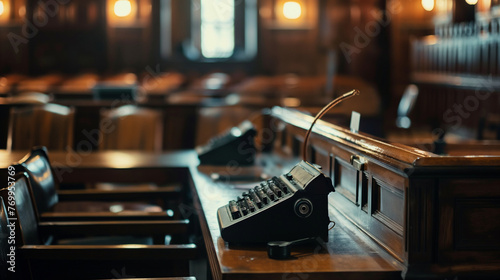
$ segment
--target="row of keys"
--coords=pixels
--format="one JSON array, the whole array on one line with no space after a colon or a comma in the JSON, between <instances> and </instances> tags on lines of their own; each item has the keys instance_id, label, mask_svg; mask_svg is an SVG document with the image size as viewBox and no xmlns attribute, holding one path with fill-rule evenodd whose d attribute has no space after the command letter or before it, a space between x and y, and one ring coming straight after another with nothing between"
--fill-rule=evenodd
<instances>
[{"instance_id":1,"label":"row of keys","mask_svg":"<svg viewBox=\"0 0 500 280\"><path fill-rule=\"evenodd\" d=\"M263 207L268 204L279 199L284 195L290 192L287 186L281 182L275 176L271 179L263 182L259 185L242 194L242 197L238 196L236 200L231 200L229 203L229 208L233 219L241 218L241 214L246 215L249 213L254 212L258 209Z\"/></svg>"}]
</instances>

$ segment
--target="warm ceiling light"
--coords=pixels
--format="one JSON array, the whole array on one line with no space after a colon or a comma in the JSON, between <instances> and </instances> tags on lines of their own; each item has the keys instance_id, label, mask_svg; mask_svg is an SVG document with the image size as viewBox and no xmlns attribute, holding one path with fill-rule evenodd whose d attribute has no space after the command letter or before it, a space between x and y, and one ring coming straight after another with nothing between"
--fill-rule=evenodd
<instances>
[{"instance_id":1,"label":"warm ceiling light","mask_svg":"<svg viewBox=\"0 0 500 280\"><path fill-rule=\"evenodd\" d=\"M125 17L130 15L132 10L131 4L129 0L119 0L115 2L114 7L114 12L116 16L121 17Z\"/></svg>"},{"instance_id":2,"label":"warm ceiling light","mask_svg":"<svg viewBox=\"0 0 500 280\"><path fill-rule=\"evenodd\" d=\"M301 6L298 2L292 1L287 1L289 2L285 2L283 6L283 14L285 18L290 19L296 19L300 17L301 15Z\"/></svg>"},{"instance_id":3,"label":"warm ceiling light","mask_svg":"<svg viewBox=\"0 0 500 280\"><path fill-rule=\"evenodd\" d=\"M0 0L0 14L1 16L4 12L4 5L3 1Z\"/></svg>"},{"instance_id":4,"label":"warm ceiling light","mask_svg":"<svg viewBox=\"0 0 500 280\"><path fill-rule=\"evenodd\" d=\"M432 11L434 7L434 0L422 0L421 2L422 6L424 9L424 10L428 11Z\"/></svg>"},{"instance_id":5,"label":"warm ceiling light","mask_svg":"<svg viewBox=\"0 0 500 280\"><path fill-rule=\"evenodd\" d=\"M476 5L478 2L478 0L466 0L466 3L470 5Z\"/></svg>"}]
</instances>

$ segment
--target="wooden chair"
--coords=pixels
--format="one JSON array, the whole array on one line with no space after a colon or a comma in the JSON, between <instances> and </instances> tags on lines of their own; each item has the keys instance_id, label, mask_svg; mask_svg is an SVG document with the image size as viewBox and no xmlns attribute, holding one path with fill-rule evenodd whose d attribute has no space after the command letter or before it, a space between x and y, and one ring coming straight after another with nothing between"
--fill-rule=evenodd
<instances>
[{"instance_id":1,"label":"wooden chair","mask_svg":"<svg viewBox=\"0 0 500 280\"><path fill-rule=\"evenodd\" d=\"M101 122L107 122L112 131L104 131L102 140L99 147L102 150L131 150L152 151L161 152L163 143L163 115L158 111L147 108L140 108L134 105L127 105L114 109L101 111ZM155 184L147 182L140 184L118 184L111 182L99 182L90 187L100 190L107 190L111 191L116 190L130 191L131 190L172 191L173 188L180 189L180 186L158 186Z\"/></svg>"},{"instance_id":2,"label":"wooden chair","mask_svg":"<svg viewBox=\"0 0 500 280\"><path fill-rule=\"evenodd\" d=\"M47 152L44 147L39 147L34 149L19 163L15 165L16 171L28 173L33 190L35 204L41 220L123 220L138 219L142 220L153 219L171 219L172 214L170 214L158 206L136 201L141 200L157 199L162 197L166 199L178 199L180 191L175 187L166 187L156 191L146 191L130 192L117 190L113 191L85 190L69 190L67 191L57 190L57 184L54 179ZM182 223L187 223L187 221L178 221Z\"/></svg>"},{"instance_id":3,"label":"wooden chair","mask_svg":"<svg viewBox=\"0 0 500 280\"><path fill-rule=\"evenodd\" d=\"M16 261L19 279L46 279L68 277L73 279L110 278L121 272L123 268L127 268L127 274L141 277L174 276L189 275L189 260L196 258L196 245L192 244L172 245L142 245L138 244L116 245L52 245L42 242L44 236L48 234L65 237L79 235L135 235L166 234L169 229L168 221L160 222L61 222L41 223L37 222L35 210L32 203L28 186L29 182L23 173L16 177L14 192L16 207L9 207L8 215L5 211L5 203L12 195L7 188L0 190L2 201L0 208L1 221L0 226L1 234L9 234L10 229L5 226L11 220L15 223L17 260ZM2 238L2 248L6 246L7 238ZM97 260L99 265L95 267Z\"/></svg>"},{"instance_id":4,"label":"wooden chair","mask_svg":"<svg viewBox=\"0 0 500 280\"><path fill-rule=\"evenodd\" d=\"M102 150L131 150L152 151L161 152L163 143L163 116L161 112L147 108L141 108L134 105L126 105L114 109L101 111L101 122L107 122L112 131L103 131L103 138L99 147ZM153 183L147 182L136 184L119 184L112 182L98 182L89 187L96 190L112 191L120 191L124 192L131 191L149 191L161 193L164 192L171 192L182 189L180 185L159 186ZM168 206L175 209L180 201L164 200L165 210Z\"/></svg>"},{"instance_id":5,"label":"wooden chair","mask_svg":"<svg viewBox=\"0 0 500 280\"><path fill-rule=\"evenodd\" d=\"M55 104L44 104L46 105L23 107L12 107L9 120L9 130L7 144L7 149L10 150L30 149L34 146L41 145L45 146L52 150L62 150L68 146L71 146L73 141L73 129L74 109L68 107Z\"/></svg>"},{"instance_id":6,"label":"wooden chair","mask_svg":"<svg viewBox=\"0 0 500 280\"><path fill-rule=\"evenodd\" d=\"M100 144L99 148L103 150L108 150L112 149L119 150L135 150L158 151L162 151L163 127L163 121L161 113L152 109L144 108L140 108L134 105L126 105L121 107L109 110L103 110L101 113L101 120L106 121L111 129L108 131L103 132L103 138Z\"/></svg>"}]
</instances>

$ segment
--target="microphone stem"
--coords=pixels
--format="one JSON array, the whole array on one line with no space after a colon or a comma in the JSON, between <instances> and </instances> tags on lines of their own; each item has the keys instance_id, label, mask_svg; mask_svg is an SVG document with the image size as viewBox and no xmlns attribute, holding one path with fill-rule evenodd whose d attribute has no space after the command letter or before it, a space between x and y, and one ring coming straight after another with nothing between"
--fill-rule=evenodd
<instances>
[{"instance_id":1,"label":"microphone stem","mask_svg":"<svg viewBox=\"0 0 500 280\"><path fill-rule=\"evenodd\" d=\"M335 99L328 104L319 111L315 117L310 127L305 136L303 147L302 155L304 161L307 161L307 145L309 137L313 127L318 119L319 119L327 112L339 103L353 96L358 95L359 95L360 91L356 89L354 89L350 91Z\"/></svg>"}]
</instances>

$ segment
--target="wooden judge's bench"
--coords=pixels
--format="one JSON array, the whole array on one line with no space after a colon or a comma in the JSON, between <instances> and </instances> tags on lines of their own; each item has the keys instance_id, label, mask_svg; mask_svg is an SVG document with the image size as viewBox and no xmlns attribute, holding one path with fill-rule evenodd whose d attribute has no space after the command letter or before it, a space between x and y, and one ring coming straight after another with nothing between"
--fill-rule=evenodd
<instances>
[{"instance_id":1,"label":"wooden judge's bench","mask_svg":"<svg viewBox=\"0 0 500 280\"><path fill-rule=\"evenodd\" d=\"M308 161L322 166L322 171L331 178L335 191L329 195L330 219L337 223L329 232L329 242L321 246L299 248L293 259L284 261L268 259L265 247L243 247L226 243L221 239L216 216L217 209L244 191L231 182L231 173L236 181L245 173L249 175L265 173L276 176L286 172L300 160L303 138L314 117L296 111L276 107L265 117L264 126L259 128L264 150L268 152L258 156L254 168L220 168L201 166L192 169L195 203L199 208L203 234L213 277L217 279L442 279L464 279L499 279L500 272L500 144L449 144L445 149L447 156L441 156L419 149L378 139L318 120L309 141ZM213 180L214 173L226 174L228 179L224 182Z\"/></svg>"}]
</instances>

